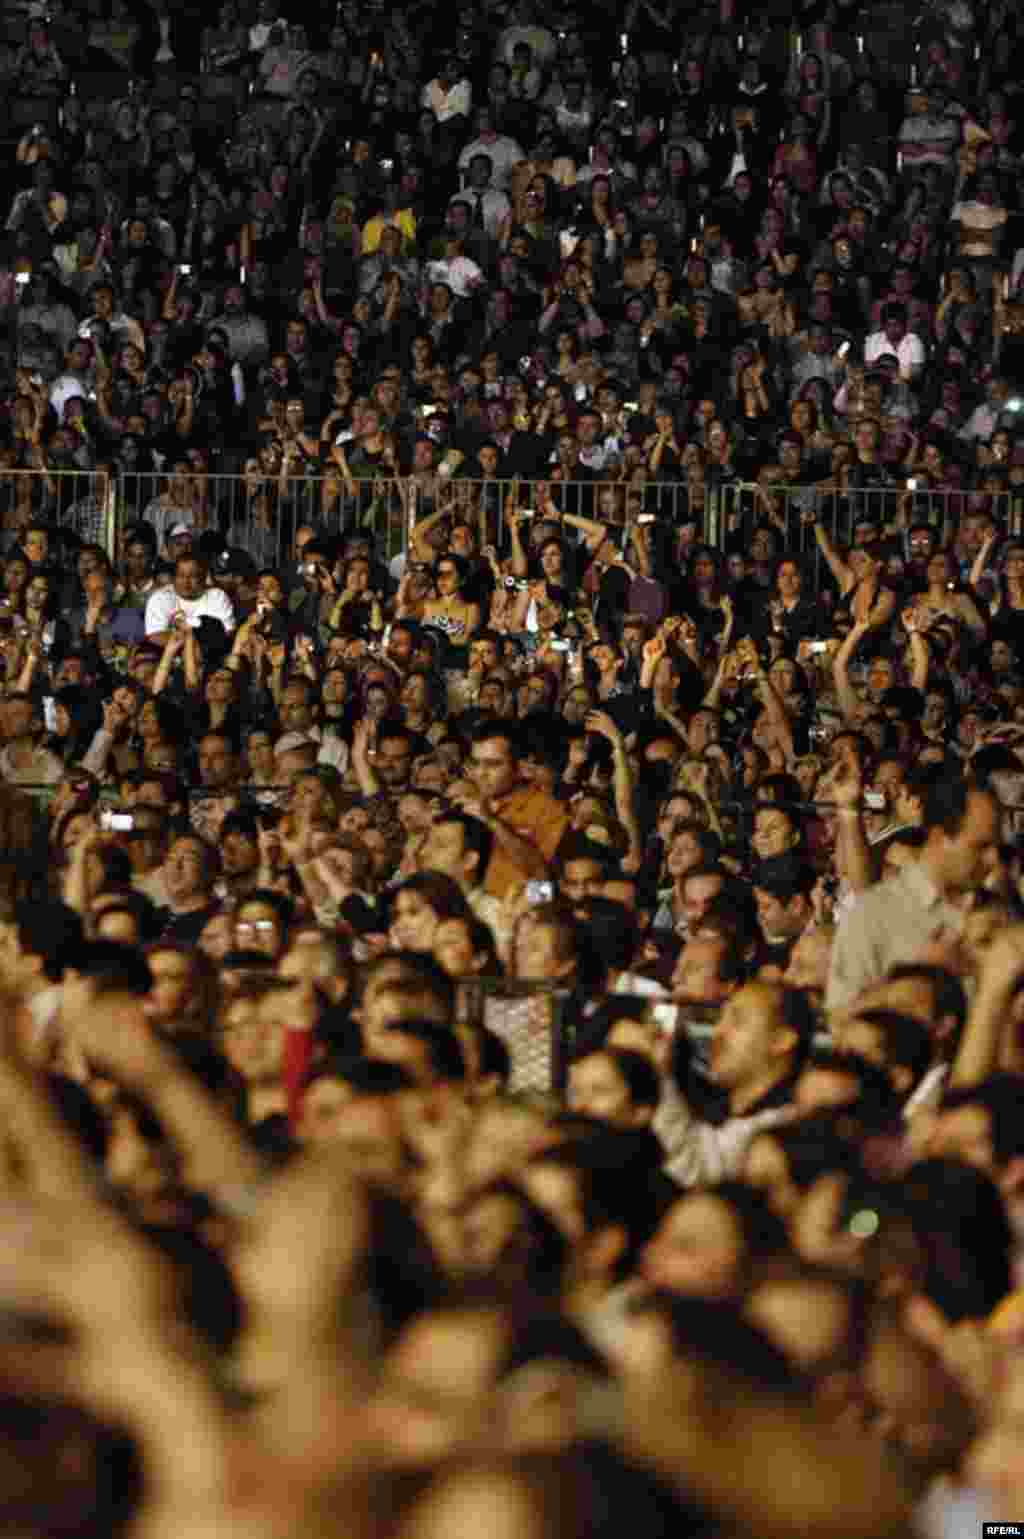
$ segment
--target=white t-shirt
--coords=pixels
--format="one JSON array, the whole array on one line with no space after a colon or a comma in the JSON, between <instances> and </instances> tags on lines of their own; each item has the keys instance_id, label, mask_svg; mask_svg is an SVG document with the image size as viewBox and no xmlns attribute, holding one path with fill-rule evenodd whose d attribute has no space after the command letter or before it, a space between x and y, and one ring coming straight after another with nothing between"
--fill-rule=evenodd
<instances>
[{"instance_id":1,"label":"white t-shirt","mask_svg":"<svg viewBox=\"0 0 1024 1539\"><path fill-rule=\"evenodd\" d=\"M448 284L457 298L467 298L482 281L484 276L480 267L468 257L460 256L448 260L430 261L426 267L426 276L430 282L440 282Z\"/></svg>"},{"instance_id":2,"label":"white t-shirt","mask_svg":"<svg viewBox=\"0 0 1024 1539\"><path fill-rule=\"evenodd\" d=\"M145 628L147 637L170 629L172 617L181 611L195 628L204 616L220 620L228 632L235 630L235 618L232 603L226 592L218 587L208 588L198 599L188 600L181 598L172 586L155 591L147 602L145 613Z\"/></svg>"},{"instance_id":3,"label":"white t-shirt","mask_svg":"<svg viewBox=\"0 0 1024 1539\"><path fill-rule=\"evenodd\" d=\"M875 359L888 353L895 354L903 371L919 370L926 362L926 353L922 340L914 333L908 331L897 345L892 344L884 331L878 331L870 334L866 339L864 347L864 363L869 366Z\"/></svg>"}]
</instances>

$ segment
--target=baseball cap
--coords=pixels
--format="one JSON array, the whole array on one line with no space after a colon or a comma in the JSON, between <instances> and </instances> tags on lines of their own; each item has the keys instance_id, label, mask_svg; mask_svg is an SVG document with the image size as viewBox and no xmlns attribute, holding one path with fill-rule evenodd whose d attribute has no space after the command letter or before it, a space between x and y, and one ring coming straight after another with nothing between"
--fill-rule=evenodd
<instances>
[{"instance_id":1,"label":"baseball cap","mask_svg":"<svg viewBox=\"0 0 1024 1539\"><path fill-rule=\"evenodd\" d=\"M315 746L318 750L320 746L315 739L306 734L298 732L290 732L282 735L280 739L275 743L273 751L275 756L307 746Z\"/></svg>"}]
</instances>

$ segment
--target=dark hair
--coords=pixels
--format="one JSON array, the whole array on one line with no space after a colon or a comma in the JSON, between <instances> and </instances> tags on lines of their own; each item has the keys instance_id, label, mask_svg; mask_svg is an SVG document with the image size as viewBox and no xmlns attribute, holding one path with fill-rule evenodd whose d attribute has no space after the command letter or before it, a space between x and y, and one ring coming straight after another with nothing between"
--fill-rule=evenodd
<instances>
[{"instance_id":1,"label":"dark hair","mask_svg":"<svg viewBox=\"0 0 1024 1539\"><path fill-rule=\"evenodd\" d=\"M899 1195L925 1253L924 1291L951 1324L966 1319L984 1320L1013 1287L1011 1264L1013 1236L1003 1199L996 1184L984 1173L959 1161L934 1159L915 1164L902 1178Z\"/></svg>"},{"instance_id":2,"label":"dark hair","mask_svg":"<svg viewBox=\"0 0 1024 1539\"><path fill-rule=\"evenodd\" d=\"M427 1238L407 1204L389 1192L371 1188L367 1206L369 1238L359 1265L354 1294L358 1295L360 1284L364 1285L380 1334L376 1350L386 1351L408 1323L422 1312L441 1307L446 1295L446 1281Z\"/></svg>"},{"instance_id":3,"label":"dark hair","mask_svg":"<svg viewBox=\"0 0 1024 1539\"><path fill-rule=\"evenodd\" d=\"M757 909L752 887L735 879L729 878L724 882L721 890L709 903L700 922L699 930L702 936L716 935L727 944L719 965L719 977L723 982L742 981L748 969L750 945L758 939Z\"/></svg>"},{"instance_id":4,"label":"dark hair","mask_svg":"<svg viewBox=\"0 0 1024 1539\"><path fill-rule=\"evenodd\" d=\"M657 1071L645 1055L634 1050L605 1046L586 1051L575 1058L574 1063L579 1064L594 1056L603 1056L610 1060L626 1087L630 1100L634 1106L656 1108L661 1098L661 1080Z\"/></svg>"},{"instance_id":5,"label":"dark hair","mask_svg":"<svg viewBox=\"0 0 1024 1539\"><path fill-rule=\"evenodd\" d=\"M617 864L608 847L588 838L585 834L578 832L569 832L558 847L555 869L559 877L564 874L565 865L571 861L588 860L597 864L601 869L602 878L606 878L612 875Z\"/></svg>"},{"instance_id":6,"label":"dark hair","mask_svg":"<svg viewBox=\"0 0 1024 1539\"><path fill-rule=\"evenodd\" d=\"M623 1020L646 1022L652 1001L643 996L614 994L607 997L592 1009L576 1038L576 1057L580 1058L590 1053L603 1049L616 1023Z\"/></svg>"},{"instance_id":7,"label":"dark hair","mask_svg":"<svg viewBox=\"0 0 1024 1539\"><path fill-rule=\"evenodd\" d=\"M259 903L273 909L283 932L287 933L294 919L295 907L294 901L287 895L273 889L257 888L246 893L238 899L235 912L236 918L241 909L253 903Z\"/></svg>"},{"instance_id":8,"label":"dark hair","mask_svg":"<svg viewBox=\"0 0 1024 1539\"><path fill-rule=\"evenodd\" d=\"M477 858L476 874L478 884L482 883L490 863L493 851L494 839L490 829L478 817L452 809L443 813L436 821L443 824L456 824L463 830L463 847L466 854L475 854Z\"/></svg>"},{"instance_id":9,"label":"dark hair","mask_svg":"<svg viewBox=\"0 0 1024 1539\"><path fill-rule=\"evenodd\" d=\"M574 993L581 1004L596 994L603 993L607 977L607 961L590 941L586 928L569 904L558 898L529 909L519 917L519 925L527 917L534 923L552 929L559 938L559 955L561 960L571 960L575 963Z\"/></svg>"},{"instance_id":10,"label":"dark hair","mask_svg":"<svg viewBox=\"0 0 1024 1539\"><path fill-rule=\"evenodd\" d=\"M219 992L217 969L210 958L196 946L171 939L163 938L154 941L145 947L144 954L147 959L162 953L172 952L187 959L190 971L189 982L191 1001L189 1016L193 1014L201 1029L206 1029L215 1016ZM263 957L264 965L268 961Z\"/></svg>"},{"instance_id":11,"label":"dark hair","mask_svg":"<svg viewBox=\"0 0 1024 1539\"><path fill-rule=\"evenodd\" d=\"M462 890L454 880L440 872L429 870L418 873L404 881L391 892L388 902L388 918L390 922L397 908L397 900L402 893L411 892L421 897L440 919L464 918L471 913Z\"/></svg>"},{"instance_id":12,"label":"dark hair","mask_svg":"<svg viewBox=\"0 0 1024 1539\"><path fill-rule=\"evenodd\" d=\"M81 917L67 905L60 901L36 902L25 900L15 903L13 920L17 933L19 948L28 955L37 956L42 960L44 977L51 983L58 983L62 979L65 966L76 967L84 948L84 931Z\"/></svg>"},{"instance_id":13,"label":"dark hair","mask_svg":"<svg viewBox=\"0 0 1024 1539\"><path fill-rule=\"evenodd\" d=\"M332 1055L309 1070L303 1082L307 1088L321 1079L336 1080L350 1087L358 1096L385 1096L414 1088L414 1083L407 1070L399 1065L372 1058Z\"/></svg>"},{"instance_id":14,"label":"dark hair","mask_svg":"<svg viewBox=\"0 0 1024 1539\"><path fill-rule=\"evenodd\" d=\"M959 977L948 969L936 964L916 963L902 963L891 967L886 974L886 982L897 982L910 979L923 979L932 985L935 1003L933 1022L951 1016L954 1021L954 1043L958 1044L967 1017L967 996Z\"/></svg>"},{"instance_id":15,"label":"dark hair","mask_svg":"<svg viewBox=\"0 0 1024 1539\"><path fill-rule=\"evenodd\" d=\"M221 823L220 830L220 841L221 847L229 834L236 834L258 842L260 827L256 811L248 807L239 807L226 814Z\"/></svg>"},{"instance_id":16,"label":"dark hair","mask_svg":"<svg viewBox=\"0 0 1024 1539\"><path fill-rule=\"evenodd\" d=\"M923 826L928 830L938 827L949 836L955 837L961 830L967 811L970 784L962 775L945 772L930 780L923 790Z\"/></svg>"},{"instance_id":17,"label":"dark hair","mask_svg":"<svg viewBox=\"0 0 1024 1539\"><path fill-rule=\"evenodd\" d=\"M106 1154L109 1136L107 1120L81 1085L62 1074L48 1072L42 1082L52 1106L62 1124L78 1141L90 1157L97 1163L102 1163Z\"/></svg>"},{"instance_id":18,"label":"dark hair","mask_svg":"<svg viewBox=\"0 0 1024 1539\"><path fill-rule=\"evenodd\" d=\"M1024 1093L1024 1077L1005 1073L994 1073L977 1084L947 1091L942 1100L942 1110L952 1110L977 1104L989 1114L994 1157L997 1163L1005 1164L1024 1152L1024 1127L1020 1115L1021 1098Z\"/></svg>"},{"instance_id":19,"label":"dark hair","mask_svg":"<svg viewBox=\"0 0 1024 1539\"><path fill-rule=\"evenodd\" d=\"M635 912L621 902L600 896L586 898L580 906L580 920L589 949L597 955L606 969L614 971L626 971L635 960L640 942L640 927Z\"/></svg>"},{"instance_id":20,"label":"dark hair","mask_svg":"<svg viewBox=\"0 0 1024 1539\"><path fill-rule=\"evenodd\" d=\"M859 1176L859 1161L855 1147L841 1136L833 1109L803 1119L795 1124L765 1127L757 1136L773 1138L786 1160L789 1181L800 1191L807 1191L827 1170L838 1169L853 1177Z\"/></svg>"},{"instance_id":21,"label":"dark hair","mask_svg":"<svg viewBox=\"0 0 1024 1539\"><path fill-rule=\"evenodd\" d=\"M450 1020L454 1013L456 993L454 982L430 954L398 949L385 952L368 965L363 975L361 993L363 997L377 982L377 975L391 973L383 987L404 988L433 995Z\"/></svg>"},{"instance_id":22,"label":"dark hair","mask_svg":"<svg viewBox=\"0 0 1024 1539\"><path fill-rule=\"evenodd\" d=\"M870 1025L880 1034L885 1066L908 1069L912 1078L911 1089L915 1088L929 1068L932 1058L931 1040L928 1028L915 1018L890 1009L870 1009L856 1012L856 1018Z\"/></svg>"},{"instance_id":23,"label":"dark hair","mask_svg":"<svg viewBox=\"0 0 1024 1539\"><path fill-rule=\"evenodd\" d=\"M479 1071L482 1078L495 1078L502 1089L506 1088L511 1077L512 1063L510 1051L505 1040L495 1032L479 1021L473 1021L460 1028L472 1034L476 1044L479 1060Z\"/></svg>"},{"instance_id":24,"label":"dark hair","mask_svg":"<svg viewBox=\"0 0 1024 1539\"><path fill-rule=\"evenodd\" d=\"M525 1294L528 1299L543 1301L556 1299L561 1292L567 1268L572 1260L572 1248L567 1237L545 1210L535 1203L523 1189L509 1180L496 1180L473 1194L470 1205L492 1198L500 1198L515 1203L519 1214L519 1223L504 1245L488 1276L488 1282L498 1293L515 1297ZM519 1340L520 1334L518 1330L510 1343L508 1355L502 1366L503 1373L511 1373L528 1359L524 1355L534 1344ZM445 1307L460 1308L457 1299Z\"/></svg>"},{"instance_id":25,"label":"dark hair","mask_svg":"<svg viewBox=\"0 0 1024 1539\"><path fill-rule=\"evenodd\" d=\"M713 1394L716 1382L724 1379L736 1388L758 1397L786 1395L796 1389L795 1375L784 1353L754 1326L744 1319L731 1304L696 1298L685 1298L663 1291L655 1291L632 1301L628 1307L630 1315L654 1314L668 1326L674 1358L696 1360L704 1371L700 1379L709 1381L709 1393Z\"/></svg>"},{"instance_id":26,"label":"dark hair","mask_svg":"<svg viewBox=\"0 0 1024 1539\"><path fill-rule=\"evenodd\" d=\"M428 1066L434 1075L441 1079L462 1082L466 1079L465 1059L462 1047L454 1030L423 1018L413 1017L389 1023L387 1031L406 1036L426 1045Z\"/></svg>"},{"instance_id":27,"label":"dark hair","mask_svg":"<svg viewBox=\"0 0 1024 1539\"><path fill-rule=\"evenodd\" d=\"M900 1102L884 1070L872 1062L853 1052L835 1052L825 1048L812 1050L805 1058L801 1073L818 1070L848 1077L856 1081L857 1091L853 1100L842 1108L842 1117L849 1116L862 1125L877 1127L886 1126L900 1115Z\"/></svg>"},{"instance_id":28,"label":"dark hair","mask_svg":"<svg viewBox=\"0 0 1024 1539\"><path fill-rule=\"evenodd\" d=\"M583 1225L588 1234L611 1228L622 1228L627 1238L626 1250L617 1269L623 1273L630 1268L659 1221L664 1205L655 1162L661 1150L654 1139L637 1142L636 1133L618 1131L591 1119L576 1119L577 1134L566 1142L543 1151L531 1162L531 1168L551 1167L564 1171L575 1179Z\"/></svg>"},{"instance_id":29,"label":"dark hair","mask_svg":"<svg viewBox=\"0 0 1024 1539\"><path fill-rule=\"evenodd\" d=\"M122 944L101 938L87 943L81 948L75 970L91 980L96 991L101 994L117 992L142 997L149 993L153 985L153 976L147 961L135 946Z\"/></svg>"},{"instance_id":30,"label":"dark hair","mask_svg":"<svg viewBox=\"0 0 1024 1539\"><path fill-rule=\"evenodd\" d=\"M816 881L815 871L805 863L797 861L781 866L774 862L764 864L754 874L752 885L755 890L764 891L787 905L797 896L810 896Z\"/></svg>"},{"instance_id":31,"label":"dark hair","mask_svg":"<svg viewBox=\"0 0 1024 1539\"><path fill-rule=\"evenodd\" d=\"M511 721L481 721L473 730L470 743L474 746L490 741L499 740L508 743L512 757L517 760L522 756L522 735L516 723Z\"/></svg>"}]
</instances>

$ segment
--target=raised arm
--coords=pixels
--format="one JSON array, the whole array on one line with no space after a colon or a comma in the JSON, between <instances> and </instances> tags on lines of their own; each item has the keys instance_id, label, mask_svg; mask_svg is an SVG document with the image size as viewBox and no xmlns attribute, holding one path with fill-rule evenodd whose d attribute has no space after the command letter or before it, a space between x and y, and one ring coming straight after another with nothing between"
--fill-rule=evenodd
<instances>
[{"instance_id":1,"label":"raised arm","mask_svg":"<svg viewBox=\"0 0 1024 1539\"><path fill-rule=\"evenodd\" d=\"M511 574L519 580L526 579L528 571L528 559L522 542L520 513L518 505L518 486L516 483L505 502L505 517L510 539L510 564Z\"/></svg>"},{"instance_id":2,"label":"raised arm","mask_svg":"<svg viewBox=\"0 0 1024 1539\"><path fill-rule=\"evenodd\" d=\"M983 577L996 542L996 537L993 533L986 540L981 547L969 573L968 584L972 589L976 589Z\"/></svg>"},{"instance_id":3,"label":"raised arm","mask_svg":"<svg viewBox=\"0 0 1024 1539\"><path fill-rule=\"evenodd\" d=\"M828 532L820 522L816 510L807 510L803 515L803 523L812 525L815 541L840 589L841 596L845 597L855 585L856 579L852 570L839 554Z\"/></svg>"},{"instance_id":4,"label":"raised arm","mask_svg":"<svg viewBox=\"0 0 1024 1539\"><path fill-rule=\"evenodd\" d=\"M857 759L851 755L825 777L821 792L834 802L836 807L836 868L854 892L865 891L874 881L872 861L862 819L863 780L862 769Z\"/></svg>"},{"instance_id":5,"label":"raised arm","mask_svg":"<svg viewBox=\"0 0 1024 1539\"><path fill-rule=\"evenodd\" d=\"M983 1081L1001 1067L1019 1073L1013 1041L1013 1002L1024 971L1024 925L1018 924L999 930L985 951L980 967L975 994L950 1075L950 1089L970 1087Z\"/></svg>"},{"instance_id":6,"label":"raised arm","mask_svg":"<svg viewBox=\"0 0 1024 1539\"><path fill-rule=\"evenodd\" d=\"M580 530L583 534L588 551L592 555L599 549L608 534L604 525L593 520L582 517L578 515L564 514L561 519L563 523Z\"/></svg>"},{"instance_id":7,"label":"raised arm","mask_svg":"<svg viewBox=\"0 0 1024 1539\"><path fill-rule=\"evenodd\" d=\"M154 1110L183 1160L185 1184L233 1208L262 1181L266 1172L260 1156L251 1147L240 1129L171 1050L160 1043L146 1020L142 1000L120 996L102 996L77 1006L72 1015L71 1039L89 1062L110 1075L126 1089L141 1096Z\"/></svg>"},{"instance_id":8,"label":"raised arm","mask_svg":"<svg viewBox=\"0 0 1024 1539\"><path fill-rule=\"evenodd\" d=\"M632 868L638 868L642 853L642 842L635 812L633 774L622 733L611 716L602 711L593 711L586 716L585 728L605 738L611 746L613 757L613 789L617 815L630 840L630 852L627 860Z\"/></svg>"},{"instance_id":9,"label":"raised arm","mask_svg":"<svg viewBox=\"0 0 1024 1539\"><path fill-rule=\"evenodd\" d=\"M833 662L833 677L842 714L845 721L852 722L860 706L860 701L849 678L849 664L857 648L870 628L865 620L854 624L838 651Z\"/></svg>"},{"instance_id":10,"label":"raised arm","mask_svg":"<svg viewBox=\"0 0 1024 1539\"><path fill-rule=\"evenodd\" d=\"M370 759L371 747L371 724L364 718L356 723L353 729L351 762L361 791L364 796L371 797L377 795L381 788Z\"/></svg>"},{"instance_id":11,"label":"raised arm","mask_svg":"<svg viewBox=\"0 0 1024 1539\"><path fill-rule=\"evenodd\" d=\"M784 754L787 764L792 764L794 753L792 729L783 701L776 691L762 663L756 645L751 638L744 638L737 649L741 654L742 660L754 669L759 696L763 707L771 723L778 745Z\"/></svg>"},{"instance_id":12,"label":"raised arm","mask_svg":"<svg viewBox=\"0 0 1024 1539\"><path fill-rule=\"evenodd\" d=\"M411 554L414 560L433 566L434 552L430 545L426 543L425 536L433 530L449 515L450 509L446 504L416 523L411 536Z\"/></svg>"},{"instance_id":13,"label":"raised arm","mask_svg":"<svg viewBox=\"0 0 1024 1539\"><path fill-rule=\"evenodd\" d=\"M184 634L176 625L167 635L157 669L151 687L151 692L155 697L164 691L168 683L175 659L184 650Z\"/></svg>"},{"instance_id":14,"label":"raised arm","mask_svg":"<svg viewBox=\"0 0 1024 1539\"><path fill-rule=\"evenodd\" d=\"M930 653L922 632L920 619L917 611L912 606L904 610L902 616L903 625L908 635L911 658L911 687L923 694L926 690L930 668Z\"/></svg>"}]
</instances>

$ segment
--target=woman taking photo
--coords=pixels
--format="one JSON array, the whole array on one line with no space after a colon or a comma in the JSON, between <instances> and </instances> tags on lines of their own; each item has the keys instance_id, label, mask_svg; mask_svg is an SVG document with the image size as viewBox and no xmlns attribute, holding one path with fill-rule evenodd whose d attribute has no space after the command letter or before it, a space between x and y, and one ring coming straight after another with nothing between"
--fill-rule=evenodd
<instances>
[{"instance_id":1,"label":"woman taking photo","mask_svg":"<svg viewBox=\"0 0 1024 1539\"><path fill-rule=\"evenodd\" d=\"M468 564L463 558L446 553L439 560L435 572L437 597L427 600L422 610L422 623L439 631L447 638L449 649L464 649L481 624L481 612L478 604L469 602L463 597L463 589L470 575Z\"/></svg>"}]
</instances>

